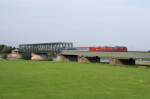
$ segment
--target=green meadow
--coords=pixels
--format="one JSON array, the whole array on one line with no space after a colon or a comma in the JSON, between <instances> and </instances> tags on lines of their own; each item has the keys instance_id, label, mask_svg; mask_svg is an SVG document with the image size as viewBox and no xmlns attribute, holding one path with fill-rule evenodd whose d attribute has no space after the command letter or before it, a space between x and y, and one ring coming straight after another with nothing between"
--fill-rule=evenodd
<instances>
[{"instance_id":1,"label":"green meadow","mask_svg":"<svg viewBox=\"0 0 150 99\"><path fill-rule=\"evenodd\" d=\"M105 64L92 64L65 62L60 62L38 61L0 61L0 99L150 99L150 68L142 67L138 67L122 66L116 66Z\"/></svg>"}]
</instances>

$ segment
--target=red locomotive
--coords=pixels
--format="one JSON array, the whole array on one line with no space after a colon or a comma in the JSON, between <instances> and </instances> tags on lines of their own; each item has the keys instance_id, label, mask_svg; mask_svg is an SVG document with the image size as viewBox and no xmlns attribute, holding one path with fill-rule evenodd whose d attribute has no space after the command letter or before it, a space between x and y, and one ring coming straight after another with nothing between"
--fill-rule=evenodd
<instances>
[{"instance_id":1,"label":"red locomotive","mask_svg":"<svg viewBox=\"0 0 150 99\"><path fill-rule=\"evenodd\" d=\"M127 47L89 47L89 51L92 51L97 52L95 51L100 52L98 51L105 52L127 52L128 51Z\"/></svg>"}]
</instances>

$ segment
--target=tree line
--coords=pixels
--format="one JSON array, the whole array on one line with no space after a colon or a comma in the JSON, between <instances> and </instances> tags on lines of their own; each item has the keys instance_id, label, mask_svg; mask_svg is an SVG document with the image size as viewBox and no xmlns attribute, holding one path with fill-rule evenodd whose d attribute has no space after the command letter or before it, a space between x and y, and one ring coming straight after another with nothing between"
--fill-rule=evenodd
<instances>
[{"instance_id":1,"label":"tree line","mask_svg":"<svg viewBox=\"0 0 150 99\"><path fill-rule=\"evenodd\" d=\"M0 53L2 58L6 59L7 58L7 54L10 53L11 53L12 50L16 48L14 47L9 46L2 44L0 46Z\"/></svg>"},{"instance_id":2,"label":"tree line","mask_svg":"<svg viewBox=\"0 0 150 99\"><path fill-rule=\"evenodd\" d=\"M12 53L11 52L12 50L16 48L14 47L13 47L5 45L0 45L0 54Z\"/></svg>"}]
</instances>

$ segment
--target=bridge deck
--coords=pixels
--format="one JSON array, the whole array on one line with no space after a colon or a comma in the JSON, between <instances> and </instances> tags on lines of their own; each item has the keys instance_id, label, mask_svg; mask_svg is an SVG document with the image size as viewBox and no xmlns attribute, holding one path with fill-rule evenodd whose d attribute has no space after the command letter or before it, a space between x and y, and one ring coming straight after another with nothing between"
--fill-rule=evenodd
<instances>
[{"instance_id":1,"label":"bridge deck","mask_svg":"<svg viewBox=\"0 0 150 99\"><path fill-rule=\"evenodd\" d=\"M60 54L65 55L76 55L81 56L92 57L96 56L106 58L115 58L126 59L130 58L137 59L150 59L150 53L148 52L136 52L132 51L128 52L97 52L83 51L77 51L69 50L71 51L65 50Z\"/></svg>"}]
</instances>

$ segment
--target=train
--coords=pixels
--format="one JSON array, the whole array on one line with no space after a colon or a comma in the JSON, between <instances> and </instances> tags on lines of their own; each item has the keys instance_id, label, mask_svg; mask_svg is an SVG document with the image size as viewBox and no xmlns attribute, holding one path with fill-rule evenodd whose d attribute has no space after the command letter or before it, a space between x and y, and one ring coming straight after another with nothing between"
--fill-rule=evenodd
<instances>
[{"instance_id":1,"label":"train","mask_svg":"<svg viewBox=\"0 0 150 99\"><path fill-rule=\"evenodd\" d=\"M67 48L63 50L72 50L81 51L85 51L98 52L127 52L128 51L127 47L123 46L119 46L111 47L105 46L107 47L81 47Z\"/></svg>"},{"instance_id":2,"label":"train","mask_svg":"<svg viewBox=\"0 0 150 99\"><path fill-rule=\"evenodd\" d=\"M115 47L91 47L90 46L89 51L97 51L100 52L98 51L103 52L127 52L128 51L127 47L122 47L119 46Z\"/></svg>"}]
</instances>

